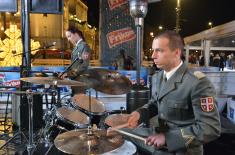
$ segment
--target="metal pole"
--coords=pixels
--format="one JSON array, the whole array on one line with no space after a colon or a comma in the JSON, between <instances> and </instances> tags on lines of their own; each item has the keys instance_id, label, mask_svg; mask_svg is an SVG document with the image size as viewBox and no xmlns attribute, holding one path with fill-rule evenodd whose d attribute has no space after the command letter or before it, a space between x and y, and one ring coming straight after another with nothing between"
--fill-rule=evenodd
<instances>
[{"instance_id":1,"label":"metal pole","mask_svg":"<svg viewBox=\"0 0 235 155\"><path fill-rule=\"evenodd\" d=\"M26 67L26 75L27 77L29 73L27 72L31 70L31 54L30 37L30 28L29 7L29 0L21 0L21 24L22 28L21 29L22 37L23 49L22 64L23 68Z\"/></svg>"},{"instance_id":2,"label":"metal pole","mask_svg":"<svg viewBox=\"0 0 235 155\"><path fill-rule=\"evenodd\" d=\"M32 90L30 90L26 93L28 93L27 96L28 100L28 104L29 118L28 123L29 121L29 143L27 147L28 150L32 150L30 149L34 148L33 139L33 119L32 121L33 117L33 96L32 92L29 92Z\"/></svg>"},{"instance_id":3,"label":"metal pole","mask_svg":"<svg viewBox=\"0 0 235 155\"><path fill-rule=\"evenodd\" d=\"M180 0L177 0L176 14L176 32L179 33L180 29L180 13L181 11Z\"/></svg>"},{"instance_id":4,"label":"metal pole","mask_svg":"<svg viewBox=\"0 0 235 155\"><path fill-rule=\"evenodd\" d=\"M136 54L137 59L136 68L136 77L137 85L140 85L140 75L141 63L141 59L142 43L142 27L139 25L137 25L136 27L137 35L137 39L136 46L137 54L136 52L137 56Z\"/></svg>"}]
</instances>

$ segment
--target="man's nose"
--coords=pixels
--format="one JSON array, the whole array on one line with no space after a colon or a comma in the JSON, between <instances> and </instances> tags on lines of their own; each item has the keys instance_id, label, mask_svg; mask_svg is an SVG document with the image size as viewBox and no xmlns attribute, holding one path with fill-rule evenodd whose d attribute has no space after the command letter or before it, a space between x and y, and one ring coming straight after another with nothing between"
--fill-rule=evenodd
<instances>
[{"instance_id":1,"label":"man's nose","mask_svg":"<svg viewBox=\"0 0 235 155\"><path fill-rule=\"evenodd\" d=\"M152 59L157 58L157 52L155 51L153 51L152 55Z\"/></svg>"}]
</instances>

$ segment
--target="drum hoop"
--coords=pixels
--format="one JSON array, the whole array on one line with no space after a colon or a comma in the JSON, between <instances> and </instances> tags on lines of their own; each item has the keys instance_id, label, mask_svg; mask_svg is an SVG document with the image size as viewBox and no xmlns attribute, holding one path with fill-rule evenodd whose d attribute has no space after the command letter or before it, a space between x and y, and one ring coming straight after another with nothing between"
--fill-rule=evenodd
<instances>
[{"instance_id":1,"label":"drum hoop","mask_svg":"<svg viewBox=\"0 0 235 155\"><path fill-rule=\"evenodd\" d=\"M90 115L88 114L101 116L107 113L105 112L107 111L101 112L89 112L89 111L78 106L76 103L72 102L72 106L76 109L80 111L86 113L84 114Z\"/></svg>"}]
</instances>

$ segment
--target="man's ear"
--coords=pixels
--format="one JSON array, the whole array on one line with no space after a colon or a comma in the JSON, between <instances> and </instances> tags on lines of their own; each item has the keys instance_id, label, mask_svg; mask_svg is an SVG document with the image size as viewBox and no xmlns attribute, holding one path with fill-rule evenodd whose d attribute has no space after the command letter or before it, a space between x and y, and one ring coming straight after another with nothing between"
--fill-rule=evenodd
<instances>
[{"instance_id":1,"label":"man's ear","mask_svg":"<svg viewBox=\"0 0 235 155\"><path fill-rule=\"evenodd\" d=\"M176 54L178 57L182 57L181 56L182 51L178 48L176 49L175 50Z\"/></svg>"}]
</instances>

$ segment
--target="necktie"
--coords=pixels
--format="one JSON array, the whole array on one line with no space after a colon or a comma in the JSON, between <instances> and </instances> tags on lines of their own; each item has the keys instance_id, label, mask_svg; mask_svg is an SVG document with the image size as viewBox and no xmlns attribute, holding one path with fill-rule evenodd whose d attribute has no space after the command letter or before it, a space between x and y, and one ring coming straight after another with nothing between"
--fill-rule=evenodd
<instances>
[{"instance_id":1,"label":"necktie","mask_svg":"<svg viewBox=\"0 0 235 155\"><path fill-rule=\"evenodd\" d=\"M163 88L164 88L167 81L166 75L164 73L161 86L161 90L163 90Z\"/></svg>"}]
</instances>

